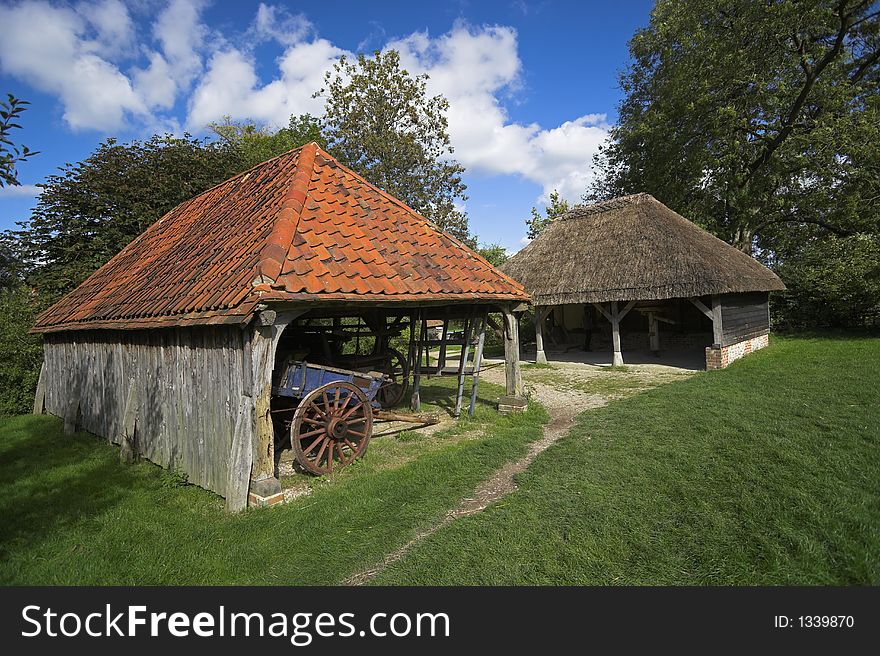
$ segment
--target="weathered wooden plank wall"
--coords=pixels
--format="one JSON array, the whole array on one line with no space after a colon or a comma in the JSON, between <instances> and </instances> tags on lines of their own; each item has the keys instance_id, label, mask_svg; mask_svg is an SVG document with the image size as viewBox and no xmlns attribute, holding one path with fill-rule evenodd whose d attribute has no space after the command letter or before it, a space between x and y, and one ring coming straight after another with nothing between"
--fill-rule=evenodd
<instances>
[{"instance_id":1,"label":"weathered wooden plank wall","mask_svg":"<svg viewBox=\"0 0 880 656\"><path fill-rule=\"evenodd\" d=\"M756 293L730 294L720 296L722 320L722 345L726 346L768 333L770 329L768 300L769 296L765 291Z\"/></svg>"},{"instance_id":2,"label":"weathered wooden plank wall","mask_svg":"<svg viewBox=\"0 0 880 656\"><path fill-rule=\"evenodd\" d=\"M243 345L250 341L250 329L245 335L239 327L212 326L130 331L84 331L46 335L44 342L45 371L44 378L46 412L63 417L74 399L79 398L78 427L119 444L125 431L125 408L131 383L136 407L134 447L138 454L164 467L185 472L190 482L226 496L229 483L245 476L250 472L229 472L237 423L239 432L237 440L249 445L253 431L252 372L245 373L246 360ZM236 456L237 467L250 469L250 457Z\"/></svg>"}]
</instances>

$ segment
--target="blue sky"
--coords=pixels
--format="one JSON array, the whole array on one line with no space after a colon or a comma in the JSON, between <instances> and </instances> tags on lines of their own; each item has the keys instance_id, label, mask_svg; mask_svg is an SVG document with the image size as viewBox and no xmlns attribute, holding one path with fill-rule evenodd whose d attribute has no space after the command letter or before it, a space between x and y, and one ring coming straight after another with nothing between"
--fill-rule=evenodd
<instances>
[{"instance_id":1,"label":"blue sky","mask_svg":"<svg viewBox=\"0 0 880 656\"><path fill-rule=\"evenodd\" d=\"M204 133L204 125L225 115L280 126L291 113L321 113L321 101L311 97L329 67L341 54L390 48L398 49L409 71L429 74L429 91L448 96L450 131L457 158L466 166L471 227L484 243L499 243L514 252L524 244L524 220L553 188L577 201L589 178L591 157L615 120L618 100L617 75L627 64L626 43L636 29L647 24L652 3L646 0L607 2L524 1L472 2L209 2L194 0L85 0L65 2L46 0L0 1L0 93L10 92L31 102L17 138L42 154L19 167L23 188L0 189L0 230L28 217L37 184L63 164L84 159L105 137L144 138L157 131Z\"/></svg>"}]
</instances>

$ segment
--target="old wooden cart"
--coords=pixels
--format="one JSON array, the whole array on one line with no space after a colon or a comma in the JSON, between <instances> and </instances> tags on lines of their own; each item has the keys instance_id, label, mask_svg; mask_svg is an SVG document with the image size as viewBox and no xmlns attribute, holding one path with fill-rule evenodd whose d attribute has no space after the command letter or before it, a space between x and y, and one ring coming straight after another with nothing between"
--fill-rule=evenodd
<instances>
[{"instance_id":1,"label":"old wooden cart","mask_svg":"<svg viewBox=\"0 0 880 656\"><path fill-rule=\"evenodd\" d=\"M289 360L273 388L273 395L280 400L287 401L287 407L274 411L287 415L279 420L289 427L287 435L297 460L304 469L318 475L332 473L334 467L346 466L365 453L372 431L374 412L381 408L376 396L382 385L389 381L384 373L372 371L365 373L294 360Z\"/></svg>"}]
</instances>

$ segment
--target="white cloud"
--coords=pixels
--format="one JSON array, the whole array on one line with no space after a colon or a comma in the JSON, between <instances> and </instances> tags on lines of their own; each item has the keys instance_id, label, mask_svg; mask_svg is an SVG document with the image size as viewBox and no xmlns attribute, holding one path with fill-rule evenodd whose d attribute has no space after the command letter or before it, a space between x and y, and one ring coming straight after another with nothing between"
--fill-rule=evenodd
<instances>
[{"instance_id":1,"label":"white cloud","mask_svg":"<svg viewBox=\"0 0 880 656\"><path fill-rule=\"evenodd\" d=\"M82 0L77 4L51 4L46 0L28 0L0 7L4 36L0 41L0 68L39 89L57 96L63 105L65 121L73 128L110 132L131 123L145 129L186 127L195 132L229 114L233 119L251 119L274 126L285 125L291 114L322 114L323 100L311 95L322 86L324 75L343 54L351 54L315 34L315 29L305 16L268 3L260 3L249 26L235 34L212 31L202 21L206 0L169 0L140 35L122 0ZM513 95L523 93L517 32L506 26L471 26L458 22L448 33L433 37L424 31L386 42L384 49L399 49L403 65L414 74L428 73L428 91L445 95L449 101L449 130L456 157L473 173L491 175L516 175L541 186L544 199L555 188L568 200L577 200L590 179L592 156L609 131L605 115L586 114L553 126L513 121L505 107ZM282 46L273 75L259 75L253 51L255 44L271 42ZM186 118L179 117L179 100L185 100Z\"/></svg>"},{"instance_id":2,"label":"white cloud","mask_svg":"<svg viewBox=\"0 0 880 656\"><path fill-rule=\"evenodd\" d=\"M119 55L124 56L128 55L135 42L134 26L126 6L119 0L99 0L83 3L79 8L79 13L84 16L95 30L97 34L94 44L97 52L110 56Z\"/></svg>"},{"instance_id":3,"label":"white cloud","mask_svg":"<svg viewBox=\"0 0 880 656\"><path fill-rule=\"evenodd\" d=\"M260 2L255 19L250 31L253 37L261 41L273 40L283 45L292 45L301 42L314 32L314 28L310 21L302 14L292 14L283 6L268 5Z\"/></svg>"},{"instance_id":4,"label":"white cloud","mask_svg":"<svg viewBox=\"0 0 880 656\"><path fill-rule=\"evenodd\" d=\"M209 30L201 23L201 12L206 4L204 0L171 0L153 25L153 35L162 51L148 51L149 66L144 69L135 68L132 72L135 88L146 104L152 108L171 109L181 93L188 91L193 81L203 70L202 53Z\"/></svg>"},{"instance_id":5,"label":"white cloud","mask_svg":"<svg viewBox=\"0 0 880 656\"><path fill-rule=\"evenodd\" d=\"M496 26L475 29L459 23L448 33L432 40L423 32L390 43L385 47L400 51L402 62L411 72L429 74L428 88L431 93L441 93L450 100L449 129L456 156L469 170L490 174L517 174L542 186L544 200L554 188L567 200L578 200L590 177L592 157L606 136L608 128L604 115L585 115L551 129L545 129L535 123L523 124L511 121L502 102L509 94L520 89L521 62L518 55L516 31L511 28Z\"/></svg>"},{"instance_id":6,"label":"white cloud","mask_svg":"<svg viewBox=\"0 0 880 656\"><path fill-rule=\"evenodd\" d=\"M323 110L323 100L311 96L322 85L324 74L345 52L323 38L314 41L298 43L287 48L277 61L280 76L265 85L260 84L253 61L250 56L240 50L232 48L215 54L209 63L207 72L192 96L187 124L195 131L227 115L235 119L250 119L276 126L286 125L291 115L305 113L320 114Z\"/></svg>"},{"instance_id":7,"label":"white cloud","mask_svg":"<svg viewBox=\"0 0 880 656\"><path fill-rule=\"evenodd\" d=\"M25 197L36 197L41 193L42 189L36 185L30 184L24 185L0 187L0 198Z\"/></svg>"},{"instance_id":8,"label":"white cloud","mask_svg":"<svg viewBox=\"0 0 880 656\"><path fill-rule=\"evenodd\" d=\"M12 6L0 6L0 22L3 26L4 35L0 42L0 65L8 73L21 78L40 90L58 95L64 106L64 118L72 128L112 129L121 125L126 112L143 115L146 110L144 103L134 92L128 79L116 66L95 53L94 29L90 29L89 20L75 10L64 7L54 7L45 2L27 2ZM107 38L108 32L98 30L97 38Z\"/></svg>"}]
</instances>

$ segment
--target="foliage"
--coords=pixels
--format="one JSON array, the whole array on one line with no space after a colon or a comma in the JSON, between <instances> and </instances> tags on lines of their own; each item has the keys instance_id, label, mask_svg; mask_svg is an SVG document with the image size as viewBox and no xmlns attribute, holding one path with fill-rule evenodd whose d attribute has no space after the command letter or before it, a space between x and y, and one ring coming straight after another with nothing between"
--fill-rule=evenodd
<instances>
[{"instance_id":1,"label":"foliage","mask_svg":"<svg viewBox=\"0 0 880 656\"><path fill-rule=\"evenodd\" d=\"M775 339L771 347L738 362L726 370L699 374L583 413L570 434L546 450L517 479L518 491L486 511L444 526L377 577L377 584L435 585L878 585L880 576L880 391L871 382L880 366L880 339L837 339Z\"/></svg>"},{"instance_id":2,"label":"foliage","mask_svg":"<svg viewBox=\"0 0 880 656\"><path fill-rule=\"evenodd\" d=\"M30 219L15 235L21 260L31 268L28 279L48 302L71 290L159 218L175 206L236 173L239 165L238 154L226 144L209 143L186 135L182 138L167 135L122 144L111 138L102 143L88 158L76 164L66 164L57 175L49 176Z\"/></svg>"},{"instance_id":3,"label":"foliage","mask_svg":"<svg viewBox=\"0 0 880 656\"><path fill-rule=\"evenodd\" d=\"M859 235L847 237L831 237L813 242L795 256L785 261L778 269L788 287L786 294L774 298L773 320L785 327L808 327L880 325L880 235Z\"/></svg>"},{"instance_id":4,"label":"foliage","mask_svg":"<svg viewBox=\"0 0 880 656\"><path fill-rule=\"evenodd\" d=\"M208 127L222 142L228 144L240 157L239 169L245 170L274 157L311 142L316 142L323 148L327 149L327 142L318 119L309 114L303 114L298 116L291 116L287 127L278 130L274 132L265 127L258 127L254 122L233 122L227 115L222 123L212 123Z\"/></svg>"},{"instance_id":5,"label":"foliage","mask_svg":"<svg viewBox=\"0 0 880 656\"><path fill-rule=\"evenodd\" d=\"M780 232L808 228L807 234L843 234L878 229L878 194L880 179L876 144L880 135L880 98L876 92L880 71L880 15L877 3L861 0L776 0L758 3L751 0L701 0L685 3L663 0L654 7L649 27L638 31L629 44L633 64L620 80L626 96L620 107L620 120L598 162L603 174L587 196L597 198L646 190L685 215L699 220L722 237L750 253L755 242L763 249L776 249Z\"/></svg>"},{"instance_id":6,"label":"foliage","mask_svg":"<svg viewBox=\"0 0 880 656\"><path fill-rule=\"evenodd\" d=\"M18 285L0 290L0 414L17 414L31 411L42 359L42 343L39 336L28 334L36 313L35 299L32 290L22 285Z\"/></svg>"},{"instance_id":7,"label":"foliage","mask_svg":"<svg viewBox=\"0 0 880 656\"><path fill-rule=\"evenodd\" d=\"M540 438L547 414L534 403L526 414L500 416L493 406L504 390L481 381L477 415L418 440L375 439L360 466L348 467L323 481L311 480L312 494L276 508L228 515L220 497L192 485L179 486L181 479L145 461L128 466L120 466L118 448L88 434L62 435L60 420L45 415L0 419L0 584L288 584L335 584L382 561L386 554L406 544L420 529L440 520L483 480L508 461L524 456L530 443ZM449 410L454 378L424 380L424 395Z\"/></svg>"},{"instance_id":8,"label":"foliage","mask_svg":"<svg viewBox=\"0 0 880 656\"><path fill-rule=\"evenodd\" d=\"M443 96L427 97L425 75L413 76L400 66L399 54L394 50L368 57L361 54L354 60L343 57L325 77L325 86L315 94L326 98L323 132L334 156L371 182L424 215L449 233L461 239L468 239L467 216L456 207L456 201L464 201L466 187L462 180L463 166L453 160L446 115L449 103Z\"/></svg>"},{"instance_id":9,"label":"foliage","mask_svg":"<svg viewBox=\"0 0 880 656\"><path fill-rule=\"evenodd\" d=\"M7 186L20 186L16 170L16 165L39 153L31 150L26 146L15 144L10 136L13 129L21 129L21 125L16 122L29 103L19 99L11 94L7 94L7 101L0 101L0 187Z\"/></svg>"},{"instance_id":10,"label":"foliage","mask_svg":"<svg viewBox=\"0 0 880 656\"><path fill-rule=\"evenodd\" d=\"M505 263L509 258L507 251L503 246L494 243L484 245L477 248L476 252L493 266L498 267Z\"/></svg>"},{"instance_id":11,"label":"foliage","mask_svg":"<svg viewBox=\"0 0 880 656\"><path fill-rule=\"evenodd\" d=\"M550 195L550 202L546 208L544 217L534 206L531 210L531 217L526 220L527 232L528 239L535 239L548 224L555 218L567 212L570 208L569 202L559 196L558 190L554 190Z\"/></svg>"}]
</instances>

